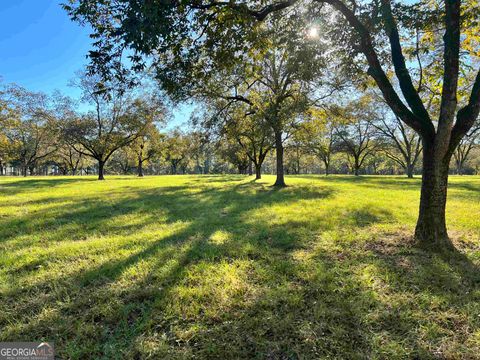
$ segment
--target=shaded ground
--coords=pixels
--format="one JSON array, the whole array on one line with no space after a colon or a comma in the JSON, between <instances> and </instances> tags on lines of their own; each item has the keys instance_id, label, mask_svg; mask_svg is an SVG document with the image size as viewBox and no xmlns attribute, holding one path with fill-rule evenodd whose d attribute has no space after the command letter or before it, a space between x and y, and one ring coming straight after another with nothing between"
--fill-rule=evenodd
<instances>
[{"instance_id":1,"label":"shaded ground","mask_svg":"<svg viewBox=\"0 0 480 360\"><path fill-rule=\"evenodd\" d=\"M448 204L449 228L455 239L458 252L449 258L426 253L410 245L418 204L419 180L389 177L325 177L309 176L287 177L289 187L280 190L270 187L273 177L267 177L258 184L243 176L166 176L141 179L119 176L100 183L90 178L0 178L0 341L54 340L59 357L80 359L93 358L261 358L265 359L370 358L477 358L480 351L480 274L478 267L480 231L480 177L452 177Z\"/></svg>"}]
</instances>

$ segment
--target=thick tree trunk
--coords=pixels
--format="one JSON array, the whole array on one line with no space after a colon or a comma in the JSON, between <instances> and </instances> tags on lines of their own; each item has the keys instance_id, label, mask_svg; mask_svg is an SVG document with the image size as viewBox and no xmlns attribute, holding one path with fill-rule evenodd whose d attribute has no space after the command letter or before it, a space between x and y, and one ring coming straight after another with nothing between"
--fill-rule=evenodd
<instances>
[{"instance_id":1,"label":"thick tree trunk","mask_svg":"<svg viewBox=\"0 0 480 360\"><path fill-rule=\"evenodd\" d=\"M143 160L140 156L138 159L138 177L144 177L143 166Z\"/></svg>"},{"instance_id":2,"label":"thick tree trunk","mask_svg":"<svg viewBox=\"0 0 480 360\"><path fill-rule=\"evenodd\" d=\"M261 164L257 165L255 165L255 177L256 175L255 179L257 180L261 179Z\"/></svg>"},{"instance_id":3,"label":"thick tree trunk","mask_svg":"<svg viewBox=\"0 0 480 360\"><path fill-rule=\"evenodd\" d=\"M284 151L282 139L282 134L280 131L276 131L275 134L276 157L276 176L277 174L276 180L274 184L274 186L278 186L282 187L286 186L284 179L284 168L283 159Z\"/></svg>"},{"instance_id":4,"label":"thick tree trunk","mask_svg":"<svg viewBox=\"0 0 480 360\"><path fill-rule=\"evenodd\" d=\"M328 176L329 174L329 165L330 165L328 161L324 161L325 171L325 176Z\"/></svg>"},{"instance_id":5,"label":"thick tree trunk","mask_svg":"<svg viewBox=\"0 0 480 360\"><path fill-rule=\"evenodd\" d=\"M354 167L354 174L355 176L359 176L359 166L357 162L355 162Z\"/></svg>"},{"instance_id":6,"label":"thick tree trunk","mask_svg":"<svg viewBox=\"0 0 480 360\"><path fill-rule=\"evenodd\" d=\"M359 176L359 170L360 166L359 164L359 160L356 156L354 159L353 170L355 176Z\"/></svg>"},{"instance_id":7,"label":"thick tree trunk","mask_svg":"<svg viewBox=\"0 0 480 360\"><path fill-rule=\"evenodd\" d=\"M422 245L435 249L454 248L449 239L446 226L445 211L446 207L449 165L447 161L440 161L435 159L435 152L432 146L424 147L422 180L419 215L415 232L415 239Z\"/></svg>"},{"instance_id":8,"label":"thick tree trunk","mask_svg":"<svg viewBox=\"0 0 480 360\"><path fill-rule=\"evenodd\" d=\"M413 178L413 172L414 168L413 165L409 164L408 164L406 168L406 174L408 178Z\"/></svg>"},{"instance_id":9,"label":"thick tree trunk","mask_svg":"<svg viewBox=\"0 0 480 360\"><path fill-rule=\"evenodd\" d=\"M98 180L104 180L104 161L98 161Z\"/></svg>"}]
</instances>

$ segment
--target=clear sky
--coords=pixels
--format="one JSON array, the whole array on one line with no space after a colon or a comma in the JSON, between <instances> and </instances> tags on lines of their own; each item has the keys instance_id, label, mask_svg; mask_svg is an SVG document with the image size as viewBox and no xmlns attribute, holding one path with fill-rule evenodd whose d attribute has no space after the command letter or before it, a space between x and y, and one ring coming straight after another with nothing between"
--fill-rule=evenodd
<instances>
[{"instance_id":1,"label":"clear sky","mask_svg":"<svg viewBox=\"0 0 480 360\"><path fill-rule=\"evenodd\" d=\"M68 82L74 75L75 71L80 70L88 62L86 58L91 42L88 28L83 28L70 20L66 13L61 7L58 0L0 0L0 76L5 83L13 82L32 90L50 93L56 89L75 98L79 95L77 90L68 86ZM191 110L190 106L183 106L175 112L174 124L178 124L188 119Z\"/></svg>"},{"instance_id":2,"label":"clear sky","mask_svg":"<svg viewBox=\"0 0 480 360\"><path fill-rule=\"evenodd\" d=\"M68 80L72 78L75 72L83 67L87 62L86 56L91 42L88 36L88 29L83 28L72 22L56 0L0 0L0 75L5 83L14 82L32 90L50 92L57 89L74 96L77 94L75 90L67 86Z\"/></svg>"}]
</instances>

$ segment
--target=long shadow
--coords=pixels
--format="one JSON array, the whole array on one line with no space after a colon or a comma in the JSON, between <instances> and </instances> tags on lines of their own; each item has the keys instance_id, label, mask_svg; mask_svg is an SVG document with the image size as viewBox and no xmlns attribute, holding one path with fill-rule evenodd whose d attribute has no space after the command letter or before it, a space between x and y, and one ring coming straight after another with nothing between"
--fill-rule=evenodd
<instances>
[{"instance_id":1,"label":"long shadow","mask_svg":"<svg viewBox=\"0 0 480 360\"><path fill-rule=\"evenodd\" d=\"M115 259L70 274L59 279L49 278L30 287L23 286L20 291L7 292L1 302L13 306L18 303L19 298L23 298L22 306L16 308L18 313L40 314L46 305L59 300L55 294L50 298L31 297L33 293L38 292L49 294L59 287L58 283L69 290L63 291L76 293L75 289L81 289L91 296L97 292L103 293L105 287L112 283L129 268L140 262L148 262L154 255L157 262L170 257L174 257L178 247L193 237L199 237L204 240L190 250L183 257L190 264L194 263L196 258L212 261L229 258L235 258L240 253L247 256L253 247L245 251L241 251L246 242L239 242L228 250L223 246L209 244L204 241L217 229L239 222L243 213L256 207L276 203L289 202L299 198L320 199L331 195L331 190L307 188L291 188L283 190L267 189L252 184L252 186L237 185L228 189L218 189L206 188L191 194L186 187L176 187L172 189L138 190L132 191L121 200L106 204L98 199L92 201L87 199L73 209L68 205L57 205L47 208L43 214L25 215L13 221L17 228L22 228L36 219L43 219L26 231L24 235L33 234L41 222L43 229L51 229L54 235L50 240L55 241L76 240L69 225L74 222L84 226L89 225L92 229L99 228L106 234L119 232L129 234L135 230L128 226L117 227L107 224L106 220L120 215L136 213L154 214L159 210L165 215L167 224L182 221L190 224L183 230L168 237L155 241L142 250L125 258ZM43 327L49 322L42 321L42 325L35 322L27 322L22 333L27 334L32 333L54 336L60 344L64 343L55 332L59 318L53 317L50 323L51 329ZM43 259L38 259L22 267L10 267L12 279L20 274L35 272L42 266L48 266L48 262L55 262L55 254L46 254ZM76 294L72 305L64 307L62 311L66 316L79 312L85 311L85 304L89 298ZM154 216L146 216L140 227L146 227L159 220ZM14 232L3 236L5 242L19 233ZM3 221L4 229L13 227L13 223ZM224 207L228 207L228 216L222 218ZM185 261L180 261L179 268L183 267ZM51 203L53 199L43 199L47 203ZM212 211L204 212L206 205ZM171 275L170 279L175 279L178 275ZM271 247L271 242L263 246ZM71 237L65 237L69 232ZM178 269L173 273L178 274Z\"/></svg>"},{"instance_id":2,"label":"long shadow","mask_svg":"<svg viewBox=\"0 0 480 360\"><path fill-rule=\"evenodd\" d=\"M318 236L338 228L348 231L368 231L369 226L389 221L392 216L386 209L361 207L355 210L346 209L336 221L310 223L311 219L287 219L282 223L270 223L263 218L252 218L252 212L302 200L304 205L332 197L336 190L309 185L298 185L278 189L255 183L237 182L216 187L214 181L193 190L189 185L151 189L122 186L121 197L85 198L73 208L68 202L77 198L64 199L66 204L54 197L41 200L50 205L36 214L23 214L14 219L0 219L1 245L13 251L12 259L18 258L18 264L10 264L6 277L14 284L0 293L0 302L6 310L0 319L2 341L34 337L54 340L60 356L66 358L270 358L385 358L390 356L375 352L381 347L376 341L385 333L389 341L404 344L406 334L414 335L422 321L414 314L401 315L402 304L388 304L373 291L359 273L363 267L376 266L394 292L443 296L446 306L460 306L474 299L478 284L472 274L479 269L466 257L453 260L438 259L409 246L361 245L337 243L332 248L318 247ZM232 281L237 284L228 296L222 295L223 282L234 276L227 271L225 278L208 278L220 282L214 288L204 284L195 275L202 269L207 279L210 271L245 269ZM427 358L435 355L419 341L404 345L410 357ZM118 240L90 247L85 232L98 236L115 234ZM54 250L44 252L40 258L21 259L32 246L41 246L42 242ZM86 245L67 257L55 251L72 244ZM36 239L29 240L39 228L50 231L48 241ZM165 235L143 233L157 225L172 230ZM313 259L298 258L304 251L313 252ZM141 221L129 223L126 219L136 215ZM443 285L452 283L452 289L442 289ZM417 264L414 268L405 267L411 263ZM392 347L391 358L398 348ZM134 239L136 233L146 235ZM430 280L436 273L438 281Z\"/></svg>"},{"instance_id":3,"label":"long shadow","mask_svg":"<svg viewBox=\"0 0 480 360\"><path fill-rule=\"evenodd\" d=\"M332 296L339 296L342 300L333 298L325 311L336 313L337 307L344 314L334 322L343 326L349 335L348 329L361 330L355 333L353 338L345 337L346 346L339 347L344 351L357 348L359 352L349 353L327 353L320 357L356 358L360 352L367 358L434 358L443 357L439 351L432 351L431 347L419 333L420 328L427 332L429 326L438 326L438 333L428 334L438 342L448 340L445 333L455 334L455 339L461 343L466 343L471 335L471 327L476 328L474 317L480 283L480 268L462 251L457 250L447 253L432 253L414 245L413 240L396 233L365 242L349 243L336 248L322 248L315 257L315 261L322 264L326 273L322 278L332 279L326 274L331 273L332 277L339 280L342 285L335 284ZM382 352L378 352L381 347L376 336L381 336L381 343L385 346ZM453 317L454 321L441 322L447 316ZM468 358L475 353L469 352L462 355ZM344 318L351 317L352 324ZM375 280L368 280L373 274ZM331 289L333 286L321 285Z\"/></svg>"},{"instance_id":4,"label":"long shadow","mask_svg":"<svg viewBox=\"0 0 480 360\"><path fill-rule=\"evenodd\" d=\"M456 198L463 200L476 201L480 200L480 183L456 182L449 182L449 190L455 190L450 192L449 193L449 197ZM462 178L462 180L468 180L468 178Z\"/></svg>"},{"instance_id":5,"label":"long shadow","mask_svg":"<svg viewBox=\"0 0 480 360\"><path fill-rule=\"evenodd\" d=\"M353 185L366 188L373 189L379 188L400 191L409 190L420 191L421 185L421 176L410 179L400 176L338 176L334 175L330 176L314 175L295 175L294 178L303 178L311 180L320 180L328 184L340 184ZM476 178L472 178L475 182L467 182L470 178L466 177L461 178L462 182L457 182L458 177L453 182L451 178L448 185L448 190L455 190L447 192L449 199L470 200L475 201L480 199L480 184L476 184Z\"/></svg>"},{"instance_id":6,"label":"long shadow","mask_svg":"<svg viewBox=\"0 0 480 360\"><path fill-rule=\"evenodd\" d=\"M51 187L55 187L68 184L89 182L98 181L92 177L82 177L60 178L50 177L48 178L28 178L16 179L13 181L0 181L0 194L9 195L15 195L22 192L30 192L33 190L44 188L46 186Z\"/></svg>"}]
</instances>

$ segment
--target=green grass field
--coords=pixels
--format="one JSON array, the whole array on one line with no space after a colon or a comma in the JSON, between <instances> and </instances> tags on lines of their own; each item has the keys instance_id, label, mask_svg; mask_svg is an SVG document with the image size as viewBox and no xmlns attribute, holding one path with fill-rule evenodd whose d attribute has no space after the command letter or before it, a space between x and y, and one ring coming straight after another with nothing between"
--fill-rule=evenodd
<instances>
[{"instance_id":1,"label":"green grass field","mask_svg":"<svg viewBox=\"0 0 480 360\"><path fill-rule=\"evenodd\" d=\"M63 359L132 359L136 358L169 359L211 358L312 359L330 358L349 359L401 359L422 358L472 359L480 357L480 177L451 177L447 215L449 230L458 251L449 257L431 254L410 244L418 207L420 180L395 177L300 176L287 178L288 188L271 188L274 178L267 175L260 183L243 176L169 176L138 178L113 176L101 183L90 177L0 178L0 341L55 341L57 354Z\"/></svg>"}]
</instances>

